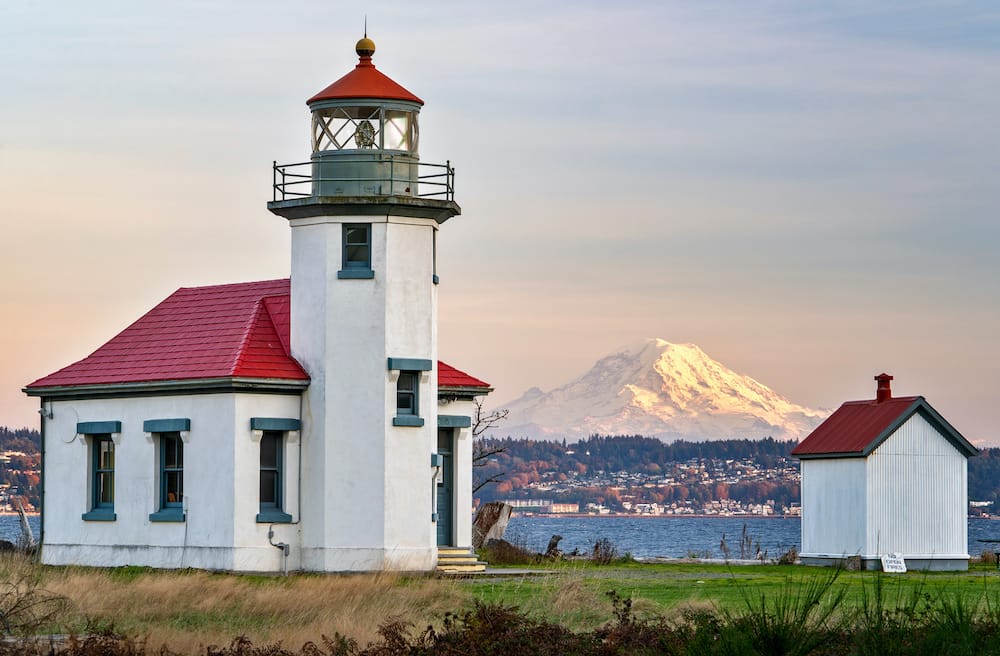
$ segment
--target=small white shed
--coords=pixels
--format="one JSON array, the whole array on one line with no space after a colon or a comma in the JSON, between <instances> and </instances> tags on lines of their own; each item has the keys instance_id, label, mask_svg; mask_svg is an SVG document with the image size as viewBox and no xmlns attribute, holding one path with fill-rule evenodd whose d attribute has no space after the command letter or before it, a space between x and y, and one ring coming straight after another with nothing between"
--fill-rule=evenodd
<instances>
[{"instance_id":1,"label":"small white shed","mask_svg":"<svg viewBox=\"0 0 1000 656\"><path fill-rule=\"evenodd\" d=\"M860 556L864 568L877 568L882 555L896 553L904 556L908 569L965 570L968 566L967 517L967 459L979 452L920 396L892 397L890 383L893 377L884 373L874 377L878 384L875 400L846 402L794 449L792 455L801 460L802 544L800 559L805 564L835 564L849 557Z\"/></svg>"}]
</instances>

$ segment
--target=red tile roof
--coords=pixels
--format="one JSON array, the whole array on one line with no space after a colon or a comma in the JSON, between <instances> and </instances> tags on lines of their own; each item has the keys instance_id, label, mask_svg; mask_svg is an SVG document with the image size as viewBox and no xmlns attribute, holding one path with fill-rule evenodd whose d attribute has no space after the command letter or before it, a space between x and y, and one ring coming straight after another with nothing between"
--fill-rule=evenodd
<instances>
[{"instance_id":1,"label":"red tile roof","mask_svg":"<svg viewBox=\"0 0 1000 656\"><path fill-rule=\"evenodd\" d=\"M821 424L792 451L793 456L802 458L821 457L860 457L867 456L902 424L914 414L919 412L947 439L961 451L971 456L979 452L946 421L920 396L890 398L880 403L870 400L846 402Z\"/></svg>"},{"instance_id":2,"label":"red tile roof","mask_svg":"<svg viewBox=\"0 0 1000 656\"><path fill-rule=\"evenodd\" d=\"M289 280L279 280L179 289L89 356L28 385L28 389L52 387L236 377L301 380L309 380L308 375L288 352L287 344Z\"/></svg>"},{"instance_id":3,"label":"red tile roof","mask_svg":"<svg viewBox=\"0 0 1000 656\"><path fill-rule=\"evenodd\" d=\"M26 389L35 390L46 388L222 378L240 378L300 381L309 381L309 376L290 354L290 284L288 279L180 289L87 357L28 385ZM439 361L439 386L489 388L488 384Z\"/></svg>"}]
</instances>

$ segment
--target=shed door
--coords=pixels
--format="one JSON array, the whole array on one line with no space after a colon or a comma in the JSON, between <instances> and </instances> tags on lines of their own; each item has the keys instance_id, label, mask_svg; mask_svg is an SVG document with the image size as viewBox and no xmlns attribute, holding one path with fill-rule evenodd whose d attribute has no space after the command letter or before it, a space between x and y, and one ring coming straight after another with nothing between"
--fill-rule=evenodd
<instances>
[{"instance_id":1,"label":"shed door","mask_svg":"<svg viewBox=\"0 0 1000 656\"><path fill-rule=\"evenodd\" d=\"M453 430L438 428L438 453L442 458L442 469L437 485L437 545L442 546L450 546L454 544L452 529L452 517L454 474L453 441Z\"/></svg>"}]
</instances>

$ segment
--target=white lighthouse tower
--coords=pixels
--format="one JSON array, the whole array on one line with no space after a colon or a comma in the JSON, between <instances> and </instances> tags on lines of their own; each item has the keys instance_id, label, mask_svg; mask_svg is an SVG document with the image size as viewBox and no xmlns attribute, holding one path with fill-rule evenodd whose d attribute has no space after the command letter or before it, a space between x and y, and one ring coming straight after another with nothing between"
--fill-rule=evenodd
<instances>
[{"instance_id":1,"label":"white lighthouse tower","mask_svg":"<svg viewBox=\"0 0 1000 656\"><path fill-rule=\"evenodd\" d=\"M312 379L301 399L301 568L322 571L433 569L437 556L434 463L427 457L438 448L437 385L437 319L436 232L442 223L461 212L453 197L453 172L450 166L420 163L418 147L420 99L377 70L371 60L376 46L367 36L357 43L358 64L352 71L307 100L312 114L312 153L309 163L275 166L275 195L268 210L288 220L291 230L291 352Z\"/></svg>"}]
</instances>

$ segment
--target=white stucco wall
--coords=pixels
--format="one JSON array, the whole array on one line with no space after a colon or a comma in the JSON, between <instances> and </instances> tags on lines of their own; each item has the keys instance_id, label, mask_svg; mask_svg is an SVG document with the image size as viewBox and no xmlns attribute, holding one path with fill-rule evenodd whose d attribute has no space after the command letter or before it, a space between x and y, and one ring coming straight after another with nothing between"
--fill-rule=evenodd
<instances>
[{"instance_id":1,"label":"white stucco wall","mask_svg":"<svg viewBox=\"0 0 1000 656\"><path fill-rule=\"evenodd\" d=\"M839 558L861 554L865 547L865 481L866 471L864 458L843 458L839 459L810 459L801 461L802 544L801 557L826 557Z\"/></svg>"},{"instance_id":2,"label":"white stucco wall","mask_svg":"<svg viewBox=\"0 0 1000 656\"><path fill-rule=\"evenodd\" d=\"M290 220L292 238L291 351L311 376L311 384L304 395L302 444L304 485L301 509L303 521L303 566L308 570L344 571L381 569L432 570L436 554L430 497L426 492L431 475L430 456L436 445L437 294L432 281L434 220L389 216L340 216ZM423 427L395 427L397 371L388 370L388 357L426 359L436 367L420 376L419 400ZM370 223L372 238L371 260L373 279L340 279L343 223Z\"/></svg>"},{"instance_id":3,"label":"white stucco wall","mask_svg":"<svg viewBox=\"0 0 1000 656\"><path fill-rule=\"evenodd\" d=\"M254 522L259 504L259 444L251 440L250 417L298 418L299 395L225 393L51 402L52 418L45 420L43 526L42 560L46 563L104 566L141 565L164 568L193 567L212 569L279 571L282 566L278 551L266 543L267 526ZM150 419L190 418L191 429L184 444L184 489L186 516L185 522L152 523L148 516L159 509L158 439L143 432L143 422ZM91 440L75 433L78 421L121 421L121 433L115 436L115 521L86 521L81 516L91 510ZM286 479L290 499L297 499L297 445L286 445ZM297 525L276 526L276 540L297 544Z\"/></svg>"},{"instance_id":4,"label":"white stucco wall","mask_svg":"<svg viewBox=\"0 0 1000 656\"><path fill-rule=\"evenodd\" d=\"M900 553L912 559L968 559L967 528L967 459L919 414L915 414L873 451L866 462L867 474L866 496L868 509L865 553L873 556L886 553Z\"/></svg>"}]
</instances>

